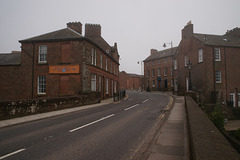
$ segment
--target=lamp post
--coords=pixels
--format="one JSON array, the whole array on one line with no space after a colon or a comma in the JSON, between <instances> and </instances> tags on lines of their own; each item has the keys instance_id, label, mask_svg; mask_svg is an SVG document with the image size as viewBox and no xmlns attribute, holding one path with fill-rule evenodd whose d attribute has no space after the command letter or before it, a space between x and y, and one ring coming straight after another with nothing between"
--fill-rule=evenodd
<instances>
[{"instance_id":1,"label":"lamp post","mask_svg":"<svg viewBox=\"0 0 240 160\"><path fill-rule=\"evenodd\" d=\"M172 78L172 83L171 81L172 87L172 93L174 96L174 76L173 78L174 73L173 66L174 68L173 55L173 45L172 41L169 43L164 43L163 46L164 48L168 45L170 44L171 45L171 49L172 63L171 73L172 72L171 74Z\"/></svg>"},{"instance_id":2,"label":"lamp post","mask_svg":"<svg viewBox=\"0 0 240 160\"><path fill-rule=\"evenodd\" d=\"M190 59L187 64L187 65L189 72L189 90L192 90L192 85L191 76L191 72L192 62L191 64Z\"/></svg>"},{"instance_id":3,"label":"lamp post","mask_svg":"<svg viewBox=\"0 0 240 160\"><path fill-rule=\"evenodd\" d=\"M142 86L141 90L144 90L144 80L143 76L144 76L142 72L142 65L143 61L138 61L137 64L139 64L140 62L141 66L141 78L140 76L142 83L141 81L142 85L140 86Z\"/></svg>"}]
</instances>

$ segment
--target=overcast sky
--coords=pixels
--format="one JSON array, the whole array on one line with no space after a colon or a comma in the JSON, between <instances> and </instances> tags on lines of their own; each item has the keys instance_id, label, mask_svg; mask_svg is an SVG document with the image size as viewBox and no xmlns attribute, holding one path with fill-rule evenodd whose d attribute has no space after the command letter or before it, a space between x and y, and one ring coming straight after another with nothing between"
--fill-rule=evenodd
<instances>
[{"instance_id":1,"label":"overcast sky","mask_svg":"<svg viewBox=\"0 0 240 160\"><path fill-rule=\"evenodd\" d=\"M66 23L78 21L84 25L87 23L100 24L102 28L102 36L112 47L117 41L120 58L120 71L124 71L131 73L141 74L141 65L136 62L142 61L150 55L150 49L153 48L159 50L163 50L162 44L173 42L173 46L177 46L181 39L181 31L186 24L191 20L194 25L194 33L216 34L221 35L236 27L240 27L240 0L65 0L0 0L0 53L9 53L13 50L21 50L19 41L28 38L57 30L66 28Z\"/></svg>"}]
</instances>

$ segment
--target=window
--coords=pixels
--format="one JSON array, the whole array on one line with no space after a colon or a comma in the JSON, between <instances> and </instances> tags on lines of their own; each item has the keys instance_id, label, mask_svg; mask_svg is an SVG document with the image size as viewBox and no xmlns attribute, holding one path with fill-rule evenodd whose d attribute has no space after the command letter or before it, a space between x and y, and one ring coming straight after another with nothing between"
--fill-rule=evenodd
<instances>
[{"instance_id":1,"label":"window","mask_svg":"<svg viewBox=\"0 0 240 160\"><path fill-rule=\"evenodd\" d=\"M108 59L106 57L106 71L108 71Z\"/></svg>"},{"instance_id":2,"label":"window","mask_svg":"<svg viewBox=\"0 0 240 160\"><path fill-rule=\"evenodd\" d=\"M38 76L38 82L37 86L38 94L46 94L46 76Z\"/></svg>"},{"instance_id":3,"label":"window","mask_svg":"<svg viewBox=\"0 0 240 160\"><path fill-rule=\"evenodd\" d=\"M117 81L115 79L114 88L114 93L116 93Z\"/></svg>"},{"instance_id":4,"label":"window","mask_svg":"<svg viewBox=\"0 0 240 160\"><path fill-rule=\"evenodd\" d=\"M153 69L152 72L152 77L155 77L155 69Z\"/></svg>"},{"instance_id":5,"label":"window","mask_svg":"<svg viewBox=\"0 0 240 160\"><path fill-rule=\"evenodd\" d=\"M112 74L112 62L110 62L110 71Z\"/></svg>"},{"instance_id":6,"label":"window","mask_svg":"<svg viewBox=\"0 0 240 160\"><path fill-rule=\"evenodd\" d=\"M147 78L149 78L149 70L147 70Z\"/></svg>"},{"instance_id":7,"label":"window","mask_svg":"<svg viewBox=\"0 0 240 160\"><path fill-rule=\"evenodd\" d=\"M171 75L174 75L174 68L172 66L171 71Z\"/></svg>"},{"instance_id":8,"label":"window","mask_svg":"<svg viewBox=\"0 0 240 160\"><path fill-rule=\"evenodd\" d=\"M99 92L103 91L102 90L101 85L102 87L102 82L101 84L102 80L101 82L101 76L99 76L99 85L98 83L99 87Z\"/></svg>"},{"instance_id":9,"label":"window","mask_svg":"<svg viewBox=\"0 0 240 160\"><path fill-rule=\"evenodd\" d=\"M185 56L185 67L189 66L188 65L188 58L189 57Z\"/></svg>"},{"instance_id":10,"label":"window","mask_svg":"<svg viewBox=\"0 0 240 160\"><path fill-rule=\"evenodd\" d=\"M103 57L101 53L100 58L100 67L102 70L103 64Z\"/></svg>"},{"instance_id":11,"label":"window","mask_svg":"<svg viewBox=\"0 0 240 160\"><path fill-rule=\"evenodd\" d=\"M92 58L91 56L92 60L91 58L91 64L94 65L94 49L92 47Z\"/></svg>"},{"instance_id":12,"label":"window","mask_svg":"<svg viewBox=\"0 0 240 160\"><path fill-rule=\"evenodd\" d=\"M215 48L215 61L221 61L220 49L219 48Z\"/></svg>"},{"instance_id":13,"label":"window","mask_svg":"<svg viewBox=\"0 0 240 160\"><path fill-rule=\"evenodd\" d=\"M221 83L221 71L216 71L216 83Z\"/></svg>"},{"instance_id":14,"label":"window","mask_svg":"<svg viewBox=\"0 0 240 160\"><path fill-rule=\"evenodd\" d=\"M106 78L106 94L108 94L108 78Z\"/></svg>"},{"instance_id":15,"label":"window","mask_svg":"<svg viewBox=\"0 0 240 160\"><path fill-rule=\"evenodd\" d=\"M155 80L153 80L152 83L152 87L155 87Z\"/></svg>"},{"instance_id":16,"label":"window","mask_svg":"<svg viewBox=\"0 0 240 160\"><path fill-rule=\"evenodd\" d=\"M155 64L154 60L153 62L152 60L152 66L156 65Z\"/></svg>"},{"instance_id":17,"label":"window","mask_svg":"<svg viewBox=\"0 0 240 160\"><path fill-rule=\"evenodd\" d=\"M147 62L147 66L149 66L149 62Z\"/></svg>"},{"instance_id":18,"label":"window","mask_svg":"<svg viewBox=\"0 0 240 160\"><path fill-rule=\"evenodd\" d=\"M167 68L164 68L164 76L167 76Z\"/></svg>"},{"instance_id":19,"label":"window","mask_svg":"<svg viewBox=\"0 0 240 160\"><path fill-rule=\"evenodd\" d=\"M95 57L94 64L96 67L97 63L97 51L95 49L95 55L94 59Z\"/></svg>"},{"instance_id":20,"label":"window","mask_svg":"<svg viewBox=\"0 0 240 160\"><path fill-rule=\"evenodd\" d=\"M116 68L115 63L114 65L114 74L115 76Z\"/></svg>"},{"instance_id":21,"label":"window","mask_svg":"<svg viewBox=\"0 0 240 160\"><path fill-rule=\"evenodd\" d=\"M161 69L158 69L158 77L162 76L161 75Z\"/></svg>"},{"instance_id":22,"label":"window","mask_svg":"<svg viewBox=\"0 0 240 160\"><path fill-rule=\"evenodd\" d=\"M203 51L204 50L200 49L198 51L198 61L199 63L203 62Z\"/></svg>"},{"instance_id":23,"label":"window","mask_svg":"<svg viewBox=\"0 0 240 160\"><path fill-rule=\"evenodd\" d=\"M91 91L96 91L96 74L92 74L91 77Z\"/></svg>"},{"instance_id":24,"label":"window","mask_svg":"<svg viewBox=\"0 0 240 160\"><path fill-rule=\"evenodd\" d=\"M175 58L174 63L174 68L176 71L177 67L177 60Z\"/></svg>"},{"instance_id":25,"label":"window","mask_svg":"<svg viewBox=\"0 0 240 160\"><path fill-rule=\"evenodd\" d=\"M47 63L47 46L45 45L40 45L39 48L39 53L38 62L41 63Z\"/></svg>"}]
</instances>

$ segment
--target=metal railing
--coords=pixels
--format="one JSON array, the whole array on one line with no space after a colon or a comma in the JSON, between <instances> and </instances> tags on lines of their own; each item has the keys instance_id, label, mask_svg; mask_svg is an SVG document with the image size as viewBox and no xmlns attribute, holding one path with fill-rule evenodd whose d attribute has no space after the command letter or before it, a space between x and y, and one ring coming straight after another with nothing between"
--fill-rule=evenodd
<instances>
[{"instance_id":1,"label":"metal railing","mask_svg":"<svg viewBox=\"0 0 240 160\"><path fill-rule=\"evenodd\" d=\"M116 93L115 92L113 96L114 98L114 102L117 101L122 100L126 95L126 90L121 90Z\"/></svg>"}]
</instances>

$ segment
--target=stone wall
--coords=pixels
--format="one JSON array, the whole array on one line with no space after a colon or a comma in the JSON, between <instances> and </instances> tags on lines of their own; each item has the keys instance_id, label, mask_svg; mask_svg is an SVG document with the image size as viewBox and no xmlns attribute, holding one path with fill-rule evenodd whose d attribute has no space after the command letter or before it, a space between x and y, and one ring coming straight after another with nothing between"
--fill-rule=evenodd
<instances>
[{"instance_id":1,"label":"stone wall","mask_svg":"<svg viewBox=\"0 0 240 160\"><path fill-rule=\"evenodd\" d=\"M97 103L99 103L101 98L100 97L100 93L98 92L90 92L92 93L87 93L77 96L66 97L47 99L40 99L28 100L16 101L0 102L0 120L29 115L34 114L47 112L57 110L68 108L85 105Z\"/></svg>"},{"instance_id":2,"label":"stone wall","mask_svg":"<svg viewBox=\"0 0 240 160\"><path fill-rule=\"evenodd\" d=\"M227 160L225 159L232 160L238 160L240 159L240 155L233 148L227 140L222 134L214 125L207 116L201 109L194 101L191 97L186 97L185 100L187 114L188 128L189 126L190 145L191 159L196 160Z\"/></svg>"}]
</instances>

